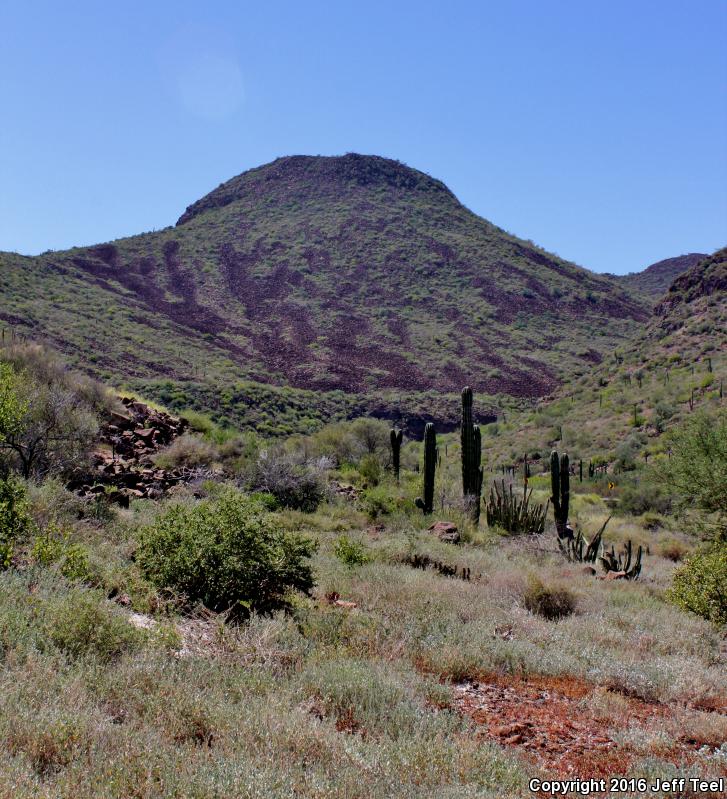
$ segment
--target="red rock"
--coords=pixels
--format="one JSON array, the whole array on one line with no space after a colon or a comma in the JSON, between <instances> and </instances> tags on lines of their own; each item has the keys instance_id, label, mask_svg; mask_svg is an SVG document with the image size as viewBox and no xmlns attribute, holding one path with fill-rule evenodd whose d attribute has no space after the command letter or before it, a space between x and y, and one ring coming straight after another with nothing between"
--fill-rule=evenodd
<instances>
[{"instance_id":1,"label":"red rock","mask_svg":"<svg viewBox=\"0 0 727 799\"><path fill-rule=\"evenodd\" d=\"M438 521L431 525L428 530L435 533L441 541L452 543L458 543L460 540L460 535L457 527L453 523L444 521Z\"/></svg>"}]
</instances>

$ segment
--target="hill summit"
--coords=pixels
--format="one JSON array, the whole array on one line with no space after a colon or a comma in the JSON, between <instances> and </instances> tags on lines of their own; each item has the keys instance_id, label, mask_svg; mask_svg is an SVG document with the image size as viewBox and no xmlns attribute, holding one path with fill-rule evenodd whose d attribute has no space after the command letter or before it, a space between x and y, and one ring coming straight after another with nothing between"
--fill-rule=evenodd
<instances>
[{"instance_id":1,"label":"hill summit","mask_svg":"<svg viewBox=\"0 0 727 799\"><path fill-rule=\"evenodd\" d=\"M324 198L335 201L343 194L359 189L361 194L370 189L397 192L426 192L457 202L453 194L442 182L392 159L350 153L339 157L309 156L289 156L280 158L271 163L245 172L231 179L188 207L176 224L181 225L207 211L226 206L237 201L259 201L264 196L266 201L301 202Z\"/></svg>"},{"instance_id":2,"label":"hill summit","mask_svg":"<svg viewBox=\"0 0 727 799\"><path fill-rule=\"evenodd\" d=\"M240 425L257 403L250 400L249 384L334 394L333 405L340 407L340 392L362 398L363 407L375 407L384 393L397 404L416 403L421 392L452 393L466 384L489 395L532 397L548 394L567 373L585 369L634 332L646 317L648 302L630 295L615 279L590 272L509 234L465 208L443 183L395 160L349 153L340 157L288 156L234 177L188 207L174 227L109 243L32 257L1 255L3 300L0 317L23 331L46 340L104 379L119 381L177 407L195 402ZM317 405L308 395L300 400L301 409Z\"/></svg>"}]
</instances>

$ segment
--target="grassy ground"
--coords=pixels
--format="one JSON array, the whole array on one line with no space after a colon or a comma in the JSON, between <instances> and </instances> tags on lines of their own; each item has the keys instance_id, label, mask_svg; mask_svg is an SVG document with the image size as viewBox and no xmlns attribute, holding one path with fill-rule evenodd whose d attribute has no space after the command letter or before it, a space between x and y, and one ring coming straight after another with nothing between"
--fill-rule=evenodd
<instances>
[{"instance_id":1,"label":"grassy ground","mask_svg":"<svg viewBox=\"0 0 727 799\"><path fill-rule=\"evenodd\" d=\"M552 531L533 539L506 539L483 526L476 532L452 506L442 517L459 522L466 541L458 546L443 543L425 529L429 521L410 509L419 476L407 473L400 487L384 484L396 507L375 525L356 503L334 498L313 514L282 510L280 519L288 528L306 531L321 544L314 560L317 585L312 597L297 597L292 612L234 627L206 614L180 614L171 597L152 590L139 576L132 558L135 530L159 511L154 503L141 501L104 519L78 519L76 501L52 483L33 491L33 511L41 523L53 516L90 556L84 581L64 579L56 566L38 567L30 559L0 577L0 649L2 653L0 729L0 797L430 797L529 796L528 779L549 772L518 745L501 745L458 705L456 687L464 680L555 678L583 687L574 711L615 741L611 772L646 778L722 774L727 766L725 701L727 688L723 638L706 623L663 600L674 566L674 550L692 545L677 529L650 531L624 516L608 528L614 541L627 537L650 545L640 582L607 582L588 575L559 555ZM527 610L529 593L536 578L549 589L564 588L573 600L573 613L555 622ZM598 495L582 494L574 498L572 518L589 532L608 514ZM471 570L470 582L411 567L403 561L414 553ZM340 558L342 536L358 547L359 565L348 565ZM633 703L659 710L647 725Z\"/></svg>"}]
</instances>

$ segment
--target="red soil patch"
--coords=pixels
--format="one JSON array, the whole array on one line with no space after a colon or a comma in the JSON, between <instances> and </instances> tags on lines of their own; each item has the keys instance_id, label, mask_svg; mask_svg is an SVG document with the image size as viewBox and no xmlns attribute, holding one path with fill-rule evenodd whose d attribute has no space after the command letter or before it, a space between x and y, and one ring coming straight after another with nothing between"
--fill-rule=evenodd
<instances>
[{"instance_id":1,"label":"red soil patch","mask_svg":"<svg viewBox=\"0 0 727 799\"><path fill-rule=\"evenodd\" d=\"M469 681L455 685L455 707L480 725L479 736L521 750L527 759L548 772L549 776L577 776L583 778L596 778L626 775L637 755L611 737L611 730L632 727L647 729L670 717L672 712L668 706L648 703L634 698L620 697L623 707L613 719L598 718L589 709L587 700L596 687L575 678L534 676L526 678L496 676L483 677L480 681ZM700 745L695 742L677 741L669 750L653 753L676 764L685 765L691 761Z\"/></svg>"}]
</instances>

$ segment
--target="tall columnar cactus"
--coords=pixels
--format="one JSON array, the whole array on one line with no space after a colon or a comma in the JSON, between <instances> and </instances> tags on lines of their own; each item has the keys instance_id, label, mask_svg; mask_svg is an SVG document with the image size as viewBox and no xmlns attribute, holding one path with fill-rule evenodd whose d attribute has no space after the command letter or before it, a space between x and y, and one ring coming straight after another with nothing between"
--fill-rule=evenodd
<instances>
[{"instance_id":1,"label":"tall columnar cactus","mask_svg":"<svg viewBox=\"0 0 727 799\"><path fill-rule=\"evenodd\" d=\"M433 512L435 475L437 460L437 456L436 435L433 423L427 423L425 427L424 436L424 468L423 497L417 498L416 505L426 514L430 514Z\"/></svg>"},{"instance_id":2,"label":"tall columnar cactus","mask_svg":"<svg viewBox=\"0 0 727 799\"><path fill-rule=\"evenodd\" d=\"M471 503L473 521L478 524L480 515L480 503L483 479L483 471L481 465L481 433L478 425L473 424L473 395L470 387L465 387L462 391L461 453L463 494L466 500Z\"/></svg>"},{"instance_id":3,"label":"tall columnar cactus","mask_svg":"<svg viewBox=\"0 0 727 799\"><path fill-rule=\"evenodd\" d=\"M556 528L559 541L574 536L567 524L568 520L570 485L569 459L566 453L560 456L555 449L551 454L551 483L552 495L551 500L553 505Z\"/></svg>"},{"instance_id":4,"label":"tall columnar cactus","mask_svg":"<svg viewBox=\"0 0 727 799\"><path fill-rule=\"evenodd\" d=\"M396 428L392 428L390 432L390 438L392 453L392 462L394 474L397 481L399 481L400 471L400 455L403 438L403 432Z\"/></svg>"}]
</instances>

